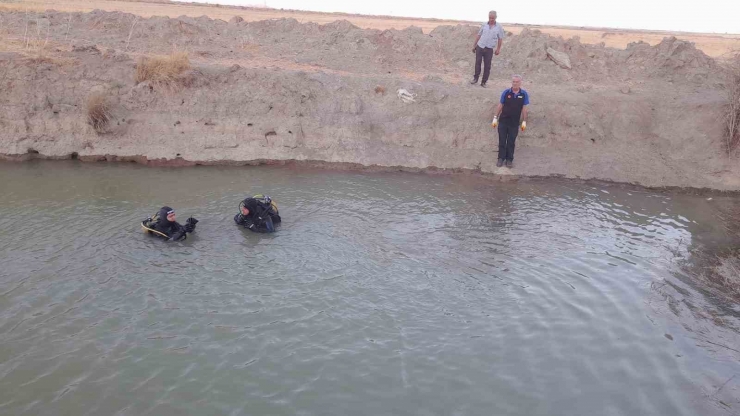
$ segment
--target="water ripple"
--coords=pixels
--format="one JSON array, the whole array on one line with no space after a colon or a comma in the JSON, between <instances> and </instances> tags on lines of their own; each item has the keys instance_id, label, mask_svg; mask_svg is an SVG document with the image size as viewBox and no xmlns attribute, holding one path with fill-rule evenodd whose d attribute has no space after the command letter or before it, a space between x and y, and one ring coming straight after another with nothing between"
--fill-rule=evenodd
<instances>
[{"instance_id":1,"label":"water ripple","mask_svg":"<svg viewBox=\"0 0 740 416\"><path fill-rule=\"evenodd\" d=\"M0 411L4 414L222 414L241 415L450 414L549 415L556 414L727 415L703 394L721 374L740 370L737 363L716 363L708 352L674 327L671 341L664 336L667 325L645 305L653 282L671 278L676 250L685 254L704 218L696 198L558 182L503 184L465 177L329 172L290 168L208 168L174 169L70 163L0 164L2 202L0 209ZM278 202L285 221L276 235L256 235L235 226L231 219L241 198L257 192L269 192ZM196 233L184 243L166 243L143 235L137 223L165 204L176 207L181 219L193 214L201 220Z\"/></svg>"}]
</instances>

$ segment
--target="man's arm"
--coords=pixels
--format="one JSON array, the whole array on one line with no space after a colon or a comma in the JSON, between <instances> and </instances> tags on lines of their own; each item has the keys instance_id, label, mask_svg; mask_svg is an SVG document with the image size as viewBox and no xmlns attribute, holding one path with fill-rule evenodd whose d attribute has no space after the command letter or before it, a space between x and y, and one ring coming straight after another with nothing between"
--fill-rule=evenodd
<instances>
[{"instance_id":1,"label":"man's arm","mask_svg":"<svg viewBox=\"0 0 740 416\"><path fill-rule=\"evenodd\" d=\"M246 228L254 232L261 233L269 233L275 231L274 225L271 217L268 214L267 218L258 223L255 221L249 221L248 227L245 223L245 228Z\"/></svg>"},{"instance_id":2,"label":"man's arm","mask_svg":"<svg viewBox=\"0 0 740 416\"><path fill-rule=\"evenodd\" d=\"M257 225L251 218L247 217L243 217L241 222L238 223L241 225L245 228L253 231L257 231L258 226Z\"/></svg>"},{"instance_id":3,"label":"man's arm","mask_svg":"<svg viewBox=\"0 0 740 416\"><path fill-rule=\"evenodd\" d=\"M480 32L476 37L476 40L475 38L473 49L472 49L474 53L476 52L477 48L478 41L480 40L481 36Z\"/></svg>"},{"instance_id":4,"label":"man's arm","mask_svg":"<svg viewBox=\"0 0 740 416\"><path fill-rule=\"evenodd\" d=\"M483 33L483 31L484 25L482 25L479 30L477 35L472 49L475 54L477 50L477 45Z\"/></svg>"},{"instance_id":5,"label":"man's arm","mask_svg":"<svg viewBox=\"0 0 740 416\"><path fill-rule=\"evenodd\" d=\"M175 222L172 227L175 230L170 237L171 242L172 241L178 241L185 240L187 237L185 228L180 224L176 222Z\"/></svg>"},{"instance_id":6,"label":"man's arm","mask_svg":"<svg viewBox=\"0 0 740 416\"><path fill-rule=\"evenodd\" d=\"M504 102L505 102L505 96L508 90L508 89L503 91L500 97L499 103L496 108L494 115L497 119L499 117L502 111Z\"/></svg>"},{"instance_id":7,"label":"man's arm","mask_svg":"<svg viewBox=\"0 0 740 416\"><path fill-rule=\"evenodd\" d=\"M502 46L503 40L505 36L505 32L501 26L499 24L499 35L497 41L497 48L495 52L495 55L499 55Z\"/></svg>"},{"instance_id":8,"label":"man's arm","mask_svg":"<svg viewBox=\"0 0 740 416\"><path fill-rule=\"evenodd\" d=\"M528 94L525 90L524 93L524 99L522 113L522 121L526 122L528 113L529 98Z\"/></svg>"},{"instance_id":9,"label":"man's arm","mask_svg":"<svg viewBox=\"0 0 740 416\"><path fill-rule=\"evenodd\" d=\"M249 216L245 216L241 214L235 214L237 215L233 218L236 223L244 228L249 229L253 231L256 231L257 225L255 221Z\"/></svg>"}]
</instances>

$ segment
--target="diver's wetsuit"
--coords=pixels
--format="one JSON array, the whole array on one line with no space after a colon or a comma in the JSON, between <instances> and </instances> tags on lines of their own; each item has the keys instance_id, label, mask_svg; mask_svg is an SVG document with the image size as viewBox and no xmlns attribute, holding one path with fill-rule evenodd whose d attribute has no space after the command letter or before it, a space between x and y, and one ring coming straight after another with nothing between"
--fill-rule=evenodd
<instances>
[{"instance_id":1,"label":"diver's wetsuit","mask_svg":"<svg viewBox=\"0 0 740 416\"><path fill-rule=\"evenodd\" d=\"M254 198L248 198L243 201L243 205L249 210L249 214L245 216L239 212L234 218L234 222L252 231L260 233L270 233L275 231L275 224L281 223L281 218L278 213L272 205L268 203L262 203Z\"/></svg>"},{"instance_id":2,"label":"diver's wetsuit","mask_svg":"<svg viewBox=\"0 0 740 416\"><path fill-rule=\"evenodd\" d=\"M186 238L186 233L194 231L197 220L188 219L188 222L185 227L177 222L172 222L167 219L167 213L173 210L171 207L165 206L160 209L157 217L157 222L153 225L153 229L170 237L171 240L176 241L181 240Z\"/></svg>"}]
</instances>

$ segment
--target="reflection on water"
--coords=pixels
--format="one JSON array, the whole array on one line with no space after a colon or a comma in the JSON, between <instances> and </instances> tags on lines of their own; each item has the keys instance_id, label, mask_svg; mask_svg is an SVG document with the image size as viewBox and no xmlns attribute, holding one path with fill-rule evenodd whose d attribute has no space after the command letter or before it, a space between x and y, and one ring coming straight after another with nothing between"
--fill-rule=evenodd
<instances>
[{"instance_id":1,"label":"reflection on water","mask_svg":"<svg viewBox=\"0 0 740 416\"><path fill-rule=\"evenodd\" d=\"M407 174L369 174L268 167L161 169L134 166L46 162L0 166L0 257L0 414L241 415L453 414L458 415L724 415L740 410L738 356L698 344L695 330L665 311L670 303L656 295L655 284L669 283L701 300L677 275L676 259L698 240L715 241L723 237L713 226L711 204L704 198L562 182L495 183L465 176L435 177ZM284 221L279 233L259 236L239 229L231 222L241 197L264 190L278 201ZM142 234L137 223L164 204L175 207L184 219L191 214L202 220L194 237L183 243L165 243Z\"/></svg>"}]
</instances>

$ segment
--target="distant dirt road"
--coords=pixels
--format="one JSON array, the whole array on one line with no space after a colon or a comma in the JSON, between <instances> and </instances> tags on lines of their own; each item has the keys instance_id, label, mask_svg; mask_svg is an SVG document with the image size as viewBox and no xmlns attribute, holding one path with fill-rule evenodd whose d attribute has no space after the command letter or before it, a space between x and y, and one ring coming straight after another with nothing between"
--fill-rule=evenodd
<instances>
[{"instance_id":1,"label":"distant dirt road","mask_svg":"<svg viewBox=\"0 0 740 416\"><path fill-rule=\"evenodd\" d=\"M194 17L205 15L215 19L228 20L237 15L248 21L253 21L282 18L293 18L301 22L314 22L322 24L344 19L359 27L369 29L402 29L412 25L419 27L426 33L441 25L472 24L460 21L385 17L278 10L273 9L245 8L184 3L169 3L160 1L79 0L0 0L0 9L10 9L36 11L51 9L67 12L88 12L97 9L130 13L145 17L160 16L177 17L183 15ZM660 42L664 37L672 36L693 42L708 55L714 57L728 56L734 53L740 53L740 35L694 34L681 33L595 29L538 26L529 25L551 35L567 38L578 36L583 43L594 44L603 43L610 47L625 48L628 43L642 41L653 45ZM507 23L502 15L503 24L508 31L517 34L526 26ZM486 12L482 11L481 18L485 19Z\"/></svg>"}]
</instances>

